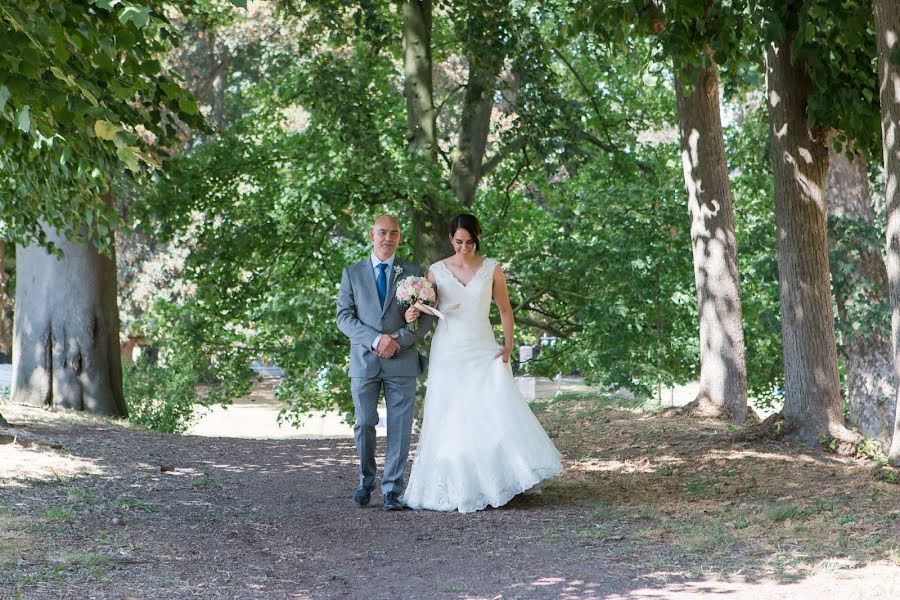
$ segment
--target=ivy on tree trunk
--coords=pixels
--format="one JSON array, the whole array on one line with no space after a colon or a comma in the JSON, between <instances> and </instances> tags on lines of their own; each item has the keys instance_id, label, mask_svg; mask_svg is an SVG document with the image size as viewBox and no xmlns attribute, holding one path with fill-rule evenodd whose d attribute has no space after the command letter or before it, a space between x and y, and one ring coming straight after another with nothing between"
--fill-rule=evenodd
<instances>
[{"instance_id":1,"label":"ivy on tree trunk","mask_svg":"<svg viewBox=\"0 0 900 600\"><path fill-rule=\"evenodd\" d=\"M895 59L900 48L900 7L895 0L874 0L879 69L880 98L882 115L882 131L886 186L887 226L887 269L889 284L892 320L892 346L895 371L900 375L900 139L900 67ZM900 467L900 402L895 401L897 408L889 457L892 464Z\"/></svg>"},{"instance_id":2,"label":"ivy on tree trunk","mask_svg":"<svg viewBox=\"0 0 900 600\"><path fill-rule=\"evenodd\" d=\"M829 142L829 167L826 179L825 199L828 216L832 279L839 326L839 348L846 366L846 390L850 419L864 435L878 439L892 431L895 412L895 377L889 337L882 320L887 304L887 272L877 240L879 239L868 184L867 165L862 156L855 153L852 161L842 152L836 152Z\"/></svg>"}]
</instances>

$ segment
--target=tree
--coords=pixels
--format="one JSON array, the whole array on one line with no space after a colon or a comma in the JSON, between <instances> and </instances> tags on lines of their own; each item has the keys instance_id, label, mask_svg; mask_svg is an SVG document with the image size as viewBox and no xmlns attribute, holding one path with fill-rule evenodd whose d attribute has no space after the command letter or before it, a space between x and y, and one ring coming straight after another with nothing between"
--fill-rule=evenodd
<instances>
[{"instance_id":1,"label":"tree","mask_svg":"<svg viewBox=\"0 0 900 600\"><path fill-rule=\"evenodd\" d=\"M712 55L708 50L704 66L676 66L675 92L678 102L682 159L687 190L698 304L700 353L700 388L694 410L699 414L728 417L738 423L745 422L747 407L747 382L733 205L728 176L720 114L717 67Z\"/></svg>"},{"instance_id":2,"label":"tree","mask_svg":"<svg viewBox=\"0 0 900 600\"><path fill-rule=\"evenodd\" d=\"M17 254L20 274L17 287L12 391L11 396L15 402L37 406L58 406L100 414L123 416L128 415L122 389L116 285L115 253L106 257L89 244L75 243L50 232L47 239L64 253L62 260L37 244L20 248Z\"/></svg>"},{"instance_id":3,"label":"tree","mask_svg":"<svg viewBox=\"0 0 900 600\"><path fill-rule=\"evenodd\" d=\"M882 439L892 431L895 411L894 400L895 379L890 347L887 273L881 250L882 246L869 191L868 172L865 159L859 152L853 152L850 157L834 150L835 143L829 143L829 166L826 178L825 193L833 289L838 319L839 347L846 370L846 397L850 419L865 436Z\"/></svg>"},{"instance_id":4,"label":"tree","mask_svg":"<svg viewBox=\"0 0 900 600\"><path fill-rule=\"evenodd\" d=\"M172 144L183 126L202 125L193 97L161 71L160 54L171 47L171 31L159 4L116 6L108 2L55 3L27 13L16 3L4 2L2 69L5 78L0 83L3 173L2 185L9 186L21 202L3 203L4 239L19 242L12 395L15 400L42 405L61 405L109 414L124 415L118 348L113 235L118 219L109 191L111 180L125 167L137 178L159 165L166 147Z\"/></svg>"},{"instance_id":5,"label":"tree","mask_svg":"<svg viewBox=\"0 0 900 600\"><path fill-rule=\"evenodd\" d=\"M615 38L623 34L613 29L623 28L638 36L650 36L673 62L684 177L690 218L699 321L700 389L697 397L687 410L702 415L728 418L743 424L747 413L747 378L734 212L719 105L719 61L736 62L742 41L745 4L740 1L712 3L682 0L660 4L641 2L605 2L591 5L588 11L592 28L600 37Z\"/></svg>"},{"instance_id":6,"label":"tree","mask_svg":"<svg viewBox=\"0 0 900 600\"><path fill-rule=\"evenodd\" d=\"M854 440L855 436L843 426L843 414L837 360L826 236L824 188L828 157L824 132L818 127L810 127L808 121L809 102L814 89L806 61L792 52L801 2L791 2L785 9L784 28L776 35L766 54L766 76L772 141L771 148L774 173L782 327L785 371L785 401L782 413L793 435L807 444L818 445L822 436L830 436L842 440Z\"/></svg>"},{"instance_id":7,"label":"tree","mask_svg":"<svg viewBox=\"0 0 900 600\"><path fill-rule=\"evenodd\" d=\"M874 0L878 57L878 70L880 90L882 137L886 184L887 228L887 266L892 316L892 347L895 370L900 377L900 153L898 137L900 133L900 56L900 7L892 0ZM889 455L889 460L896 466L900 465L900 401L896 401L897 411Z\"/></svg>"}]
</instances>

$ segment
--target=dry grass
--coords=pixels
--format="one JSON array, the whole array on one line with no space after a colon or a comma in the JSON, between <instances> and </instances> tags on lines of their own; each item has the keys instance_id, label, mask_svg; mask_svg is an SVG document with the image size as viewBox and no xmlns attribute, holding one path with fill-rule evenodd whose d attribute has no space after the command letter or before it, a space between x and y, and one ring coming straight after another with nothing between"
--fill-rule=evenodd
<instances>
[{"instance_id":1,"label":"dry grass","mask_svg":"<svg viewBox=\"0 0 900 600\"><path fill-rule=\"evenodd\" d=\"M615 399L600 396L558 400L541 407L540 417L571 463L552 489L562 498L575 497L597 502L593 528L575 534L610 539L613 530L626 531L634 556L668 568L695 573L712 571L724 576L739 574L749 580L768 576L788 581L820 570L832 559L855 567L879 560L895 564L900 545L900 487L878 475L883 469L871 461L814 452L795 445L774 441L740 442L734 428L720 422L666 417L618 405Z\"/></svg>"}]
</instances>

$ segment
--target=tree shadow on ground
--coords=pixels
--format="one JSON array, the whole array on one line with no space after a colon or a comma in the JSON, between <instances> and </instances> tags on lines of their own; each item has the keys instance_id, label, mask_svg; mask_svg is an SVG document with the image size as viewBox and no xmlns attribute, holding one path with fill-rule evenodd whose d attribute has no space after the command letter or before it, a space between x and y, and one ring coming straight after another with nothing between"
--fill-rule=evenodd
<instances>
[{"instance_id":1,"label":"tree shadow on ground","mask_svg":"<svg viewBox=\"0 0 900 600\"><path fill-rule=\"evenodd\" d=\"M31 447L14 450L74 461L77 466L61 475L19 476L0 467L0 514L16 542L0 553L0 588L36 598L137 596L253 598L608 598L685 597L706 593L727 596L810 595L842 585L865 585L875 598L897 590L900 487L872 478L872 465L776 442L737 442L724 424L665 418L601 398L581 396L541 406L538 415L564 455L566 471L537 495L521 495L502 508L467 514L380 510L381 496L376 492L369 507L360 510L348 499L356 483L353 440L256 440L163 435L128 428L109 421L27 409L6 409L14 426L37 440Z\"/></svg>"}]
</instances>

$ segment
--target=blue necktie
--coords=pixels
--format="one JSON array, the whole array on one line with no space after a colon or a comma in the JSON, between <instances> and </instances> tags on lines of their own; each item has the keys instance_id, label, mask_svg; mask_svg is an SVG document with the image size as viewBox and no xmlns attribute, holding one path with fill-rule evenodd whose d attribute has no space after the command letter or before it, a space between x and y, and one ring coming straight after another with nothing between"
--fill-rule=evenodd
<instances>
[{"instance_id":1,"label":"blue necktie","mask_svg":"<svg viewBox=\"0 0 900 600\"><path fill-rule=\"evenodd\" d=\"M386 272L388 265L387 263L382 263L377 266L379 272L376 279L377 290L382 309L384 306L387 293L387 281Z\"/></svg>"}]
</instances>

